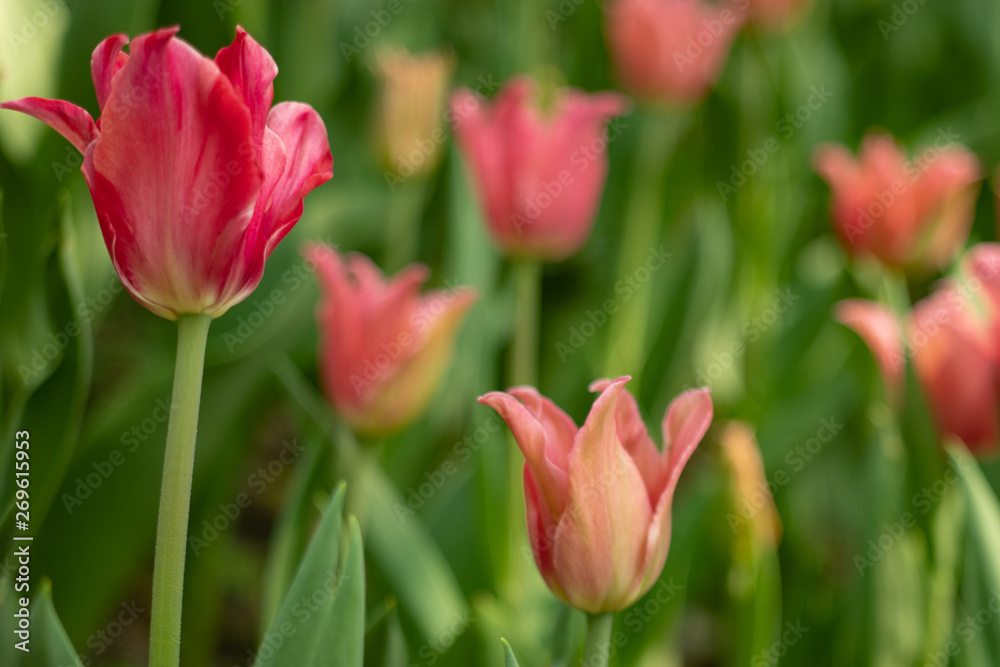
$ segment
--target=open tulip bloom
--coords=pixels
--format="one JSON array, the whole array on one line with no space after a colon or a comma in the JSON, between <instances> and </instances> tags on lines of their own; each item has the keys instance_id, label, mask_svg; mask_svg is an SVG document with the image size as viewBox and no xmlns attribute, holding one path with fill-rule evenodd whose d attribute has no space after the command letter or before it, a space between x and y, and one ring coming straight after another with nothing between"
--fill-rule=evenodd
<instances>
[{"instance_id":1,"label":"open tulip bloom","mask_svg":"<svg viewBox=\"0 0 1000 667\"><path fill-rule=\"evenodd\" d=\"M138 302L159 316L179 322L178 350L157 531L151 623L150 664L158 667L178 665L183 572L194 449L207 333L211 320L248 296L260 282L267 257L302 215L304 195L332 177L332 161L325 126L316 111L304 103L286 102L271 106L277 66L267 51L239 27L234 42L209 60L176 36L177 28L166 28L134 38L126 55L127 35L114 35L102 41L93 52L91 67L100 115L96 123L85 109L68 102L30 97L0 105L39 118L69 140L83 155L82 167L110 256L123 285Z\"/></svg>"},{"instance_id":2,"label":"open tulip bloom","mask_svg":"<svg viewBox=\"0 0 1000 667\"><path fill-rule=\"evenodd\" d=\"M713 409L709 389L690 390L673 399L664 418L662 453L650 438L634 397L624 388L630 378L626 376L611 380L597 380L589 388L600 392L583 426L578 428L568 415L532 387L514 387L506 393L492 392L478 400L496 410L506 422L525 457L524 479L528 532L536 564L551 591L566 602L592 615L591 635L610 630L609 619L604 630L595 630L600 618L610 619L613 613L629 606L650 589L662 572L670 545L672 500L681 471L711 424Z\"/></svg>"}]
</instances>

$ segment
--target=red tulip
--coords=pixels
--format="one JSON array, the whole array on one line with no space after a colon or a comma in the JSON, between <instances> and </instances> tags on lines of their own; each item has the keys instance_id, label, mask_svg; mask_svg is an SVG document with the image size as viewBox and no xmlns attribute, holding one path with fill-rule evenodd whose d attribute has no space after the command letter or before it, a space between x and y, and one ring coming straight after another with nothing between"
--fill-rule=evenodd
<instances>
[{"instance_id":1,"label":"red tulip","mask_svg":"<svg viewBox=\"0 0 1000 667\"><path fill-rule=\"evenodd\" d=\"M234 42L210 60L176 37L177 28L168 28L134 38L127 56L122 50L129 40L124 34L107 38L94 50L91 67L101 117L95 123L87 111L66 101L29 98L3 103L3 108L21 111L46 122L85 154L82 165L109 253L123 284L138 302L158 315L172 320L183 313L208 313L218 316L249 295L260 281L267 257L302 215L304 195L332 177L332 159L323 122L310 106L292 101L271 106L277 68L269 53L239 27Z\"/></svg>"},{"instance_id":2,"label":"red tulip","mask_svg":"<svg viewBox=\"0 0 1000 667\"><path fill-rule=\"evenodd\" d=\"M733 39L744 21L744 11L724 3L712 3L699 0L614 0L608 7L606 18L606 34L619 77L626 88L640 97L672 104L684 105L697 102L717 80L727 57Z\"/></svg>"},{"instance_id":3,"label":"red tulip","mask_svg":"<svg viewBox=\"0 0 1000 667\"><path fill-rule=\"evenodd\" d=\"M550 589L565 602L593 614L621 610L640 598L659 577L668 553L671 530L671 506L678 479L686 463L711 423L713 409L708 389L691 390L675 398L663 421L664 448L662 454L650 438L634 398L624 387L629 377L594 382L590 390L601 392L582 428L578 429L572 419L532 387L515 387L507 393L493 392L478 400L496 410L508 425L525 457L524 482L529 536L537 566Z\"/></svg>"},{"instance_id":4,"label":"red tulip","mask_svg":"<svg viewBox=\"0 0 1000 667\"><path fill-rule=\"evenodd\" d=\"M839 302L836 308L836 317L838 321L854 330L862 339L873 353L886 385L890 400L894 402L901 400L905 375L905 362L901 329L894 314L889 308L877 302L858 299L851 299Z\"/></svg>"},{"instance_id":5,"label":"red tulip","mask_svg":"<svg viewBox=\"0 0 1000 667\"><path fill-rule=\"evenodd\" d=\"M824 145L816 152L815 169L829 184L833 193L832 216L843 245L851 254L874 255L890 267L918 266L938 269L951 261L965 242L971 224L977 184L981 178L978 160L964 147L949 143L947 135L934 147L928 149L915 161L909 163L891 136L869 135L862 144L858 160L854 159L843 146Z\"/></svg>"},{"instance_id":6,"label":"red tulip","mask_svg":"<svg viewBox=\"0 0 1000 667\"><path fill-rule=\"evenodd\" d=\"M589 237L604 187L608 170L607 143L613 138L604 127L609 119L623 113L627 107L626 99L614 93L588 94L572 89L561 92L547 114L531 102L536 86L529 78L521 77L508 81L492 104L482 101L466 89L457 90L452 99L452 114L459 146L469 164L489 229L497 245L506 253L549 260L562 259L576 252Z\"/></svg>"},{"instance_id":7,"label":"red tulip","mask_svg":"<svg viewBox=\"0 0 1000 667\"><path fill-rule=\"evenodd\" d=\"M377 267L365 256L355 253L344 260L333 248L313 244L305 255L316 264L319 280L325 294L317 309L317 318L320 329L320 368L325 392L332 405L356 432L368 435L384 434L401 428L421 413L435 392L451 358L454 340L465 315L477 298L472 289L461 287L438 291L421 296L420 287L428 278L427 268L413 264L387 282Z\"/></svg>"},{"instance_id":8,"label":"red tulip","mask_svg":"<svg viewBox=\"0 0 1000 667\"><path fill-rule=\"evenodd\" d=\"M995 452L1000 425L996 342L991 337L986 319L967 293L962 291L953 283L948 284L915 306L909 329L909 342L916 372L940 432L944 436L957 436L974 454L981 455Z\"/></svg>"}]
</instances>

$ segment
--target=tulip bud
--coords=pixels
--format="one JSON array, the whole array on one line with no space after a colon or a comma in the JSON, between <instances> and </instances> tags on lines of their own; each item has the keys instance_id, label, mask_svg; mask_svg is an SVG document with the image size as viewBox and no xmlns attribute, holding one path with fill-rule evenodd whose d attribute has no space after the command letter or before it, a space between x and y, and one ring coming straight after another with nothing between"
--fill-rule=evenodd
<instances>
[{"instance_id":1,"label":"tulip bud","mask_svg":"<svg viewBox=\"0 0 1000 667\"><path fill-rule=\"evenodd\" d=\"M329 401L356 433L366 435L382 435L398 430L412 421L423 411L436 390L450 362L456 335L467 312L477 298L470 288L461 287L432 292L421 296L419 287L427 280L428 270L420 265L411 265L386 282L377 267L365 256L356 254L343 258L332 248L316 244L304 253L315 265L324 296L316 310L320 332L320 363L323 386Z\"/></svg>"},{"instance_id":2,"label":"tulip bud","mask_svg":"<svg viewBox=\"0 0 1000 667\"><path fill-rule=\"evenodd\" d=\"M378 119L380 139L387 168L402 177L421 176L431 172L440 160L446 137L443 126L445 98L454 69L454 58L450 53L430 52L418 55L411 55L404 51L383 50L378 53L376 60L376 70L382 81L382 88Z\"/></svg>"},{"instance_id":3,"label":"tulip bud","mask_svg":"<svg viewBox=\"0 0 1000 667\"><path fill-rule=\"evenodd\" d=\"M319 115L308 105L289 101L272 106L273 84L278 69L268 52L238 26L235 41L210 60L176 37L177 27L137 36L125 54L126 35L115 35L104 40L93 52L91 70L101 116L96 124L87 111L66 101L29 98L3 103L0 107L21 111L46 122L84 154L82 165L109 253L124 286L140 304L162 317L175 320L179 314L208 313L216 317L247 297L261 280L267 257L302 215L304 195L333 176L326 129Z\"/></svg>"},{"instance_id":4,"label":"tulip bud","mask_svg":"<svg viewBox=\"0 0 1000 667\"><path fill-rule=\"evenodd\" d=\"M853 255L873 255L890 267L936 269L950 262L966 240L972 219L977 186L981 176L977 158L962 146L950 143L930 148L913 161L909 161L890 136L870 135L864 139L857 161L840 145L828 145L818 148L814 162L816 170L829 184L833 194L831 216L845 249Z\"/></svg>"},{"instance_id":5,"label":"tulip bud","mask_svg":"<svg viewBox=\"0 0 1000 667\"><path fill-rule=\"evenodd\" d=\"M623 610L649 590L662 571L669 549L672 501L677 482L685 464L712 422L712 404L708 389L691 390L679 395L671 404L663 421L664 450L660 452L649 436L635 400L625 387L629 377L593 382L590 390L601 392L583 426L578 429L571 418L531 386L483 395L478 401L495 409L503 417L525 457L524 480L529 538L537 566L551 591L571 605L593 614Z\"/></svg>"},{"instance_id":6,"label":"tulip bud","mask_svg":"<svg viewBox=\"0 0 1000 667\"><path fill-rule=\"evenodd\" d=\"M999 429L998 412L999 403L996 340L991 334L988 321L967 292L961 291L955 283L949 283L916 305L910 320L908 337L918 378L941 436L958 436L975 455L990 454L996 450Z\"/></svg>"},{"instance_id":7,"label":"tulip bud","mask_svg":"<svg viewBox=\"0 0 1000 667\"><path fill-rule=\"evenodd\" d=\"M759 549L774 550L779 542L781 535L781 521L773 500L756 439L749 425L739 422L731 422L721 431L720 440L723 452L732 470L736 513L731 516L737 517L731 525L735 528L744 523L749 523L753 545Z\"/></svg>"},{"instance_id":8,"label":"tulip bud","mask_svg":"<svg viewBox=\"0 0 1000 667\"><path fill-rule=\"evenodd\" d=\"M625 112L627 99L613 93L588 94L573 89L560 91L546 115L532 101L537 85L530 79L522 77L508 81L491 105L464 88L454 93L451 104L458 144L469 166L494 243L508 254L548 260L560 260L576 252L586 242L596 216L608 170L607 146L621 131L604 128L608 120Z\"/></svg>"},{"instance_id":9,"label":"tulip bud","mask_svg":"<svg viewBox=\"0 0 1000 667\"><path fill-rule=\"evenodd\" d=\"M674 105L688 105L699 101L719 77L734 38L745 19L744 12L725 3L712 3L701 0L613 0L608 7L606 17L606 35L618 75L625 88L641 98Z\"/></svg>"}]
</instances>

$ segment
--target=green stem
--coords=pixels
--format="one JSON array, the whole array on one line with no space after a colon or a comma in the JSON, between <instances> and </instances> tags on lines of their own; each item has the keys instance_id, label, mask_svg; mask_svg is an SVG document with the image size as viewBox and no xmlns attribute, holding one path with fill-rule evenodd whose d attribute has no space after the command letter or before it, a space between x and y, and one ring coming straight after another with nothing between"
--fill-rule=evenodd
<instances>
[{"instance_id":1,"label":"green stem","mask_svg":"<svg viewBox=\"0 0 1000 667\"><path fill-rule=\"evenodd\" d=\"M207 337L212 315L201 314L178 316L178 342L170 417L168 425L155 548L151 618L150 667L177 667L179 663L183 589L186 543L197 426Z\"/></svg>"},{"instance_id":2,"label":"green stem","mask_svg":"<svg viewBox=\"0 0 1000 667\"><path fill-rule=\"evenodd\" d=\"M513 274L515 296L515 328L511 351L508 382L513 385L536 385L538 373L538 335L541 279L541 265L537 260L522 259L514 261Z\"/></svg>"},{"instance_id":3,"label":"green stem","mask_svg":"<svg viewBox=\"0 0 1000 667\"><path fill-rule=\"evenodd\" d=\"M389 210L387 246L387 269L392 272L397 271L416 259L418 254L420 224L426 184L421 177L413 176L411 180L402 183L395 192L391 193L389 199Z\"/></svg>"},{"instance_id":4,"label":"green stem","mask_svg":"<svg viewBox=\"0 0 1000 667\"><path fill-rule=\"evenodd\" d=\"M614 613L604 613L602 614L588 614L587 621L587 631L583 666L588 667L608 667L610 656L610 642L614 617Z\"/></svg>"},{"instance_id":5,"label":"green stem","mask_svg":"<svg viewBox=\"0 0 1000 667\"><path fill-rule=\"evenodd\" d=\"M662 239L661 185L674 148L690 115L682 111L658 109L644 109L639 114L639 133L632 176L633 181L618 264L619 277L631 276L646 260L647 256ZM632 298L621 303L621 312L612 320L609 346L603 375L610 377L629 374L638 379L646 352L646 332L654 289L648 284L636 291Z\"/></svg>"}]
</instances>

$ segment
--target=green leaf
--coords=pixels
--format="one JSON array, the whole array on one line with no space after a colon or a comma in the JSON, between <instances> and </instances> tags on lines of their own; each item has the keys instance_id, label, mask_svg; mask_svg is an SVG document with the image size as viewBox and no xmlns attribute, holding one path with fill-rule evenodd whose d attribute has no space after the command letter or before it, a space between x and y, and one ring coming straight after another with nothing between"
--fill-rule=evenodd
<instances>
[{"instance_id":1,"label":"green leaf","mask_svg":"<svg viewBox=\"0 0 1000 667\"><path fill-rule=\"evenodd\" d=\"M511 647L507 641L502 638L501 641L503 645L505 654L505 667L519 667L517 660Z\"/></svg>"},{"instance_id":2,"label":"green leaf","mask_svg":"<svg viewBox=\"0 0 1000 667\"><path fill-rule=\"evenodd\" d=\"M332 497L289 590L258 652L256 667L278 667L289 665L300 667L361 667L363 663L364 619L364 568L360 528L353 518L349 520L350 541L345 562L339 570L342 517L346 488L342 483Z\"/></svg>"},{"instance_id":3,"label":"green leaf","mask_svg":"<svg viewBox=\"0 0 1000 667\"><path fill-rule=\"evenodd\" d=\"M31 650L21 664L40 667L82 667L80 660L59 619L51 598L51 584L46 580L31 606Z\"/></svg>"}]
</instances>

